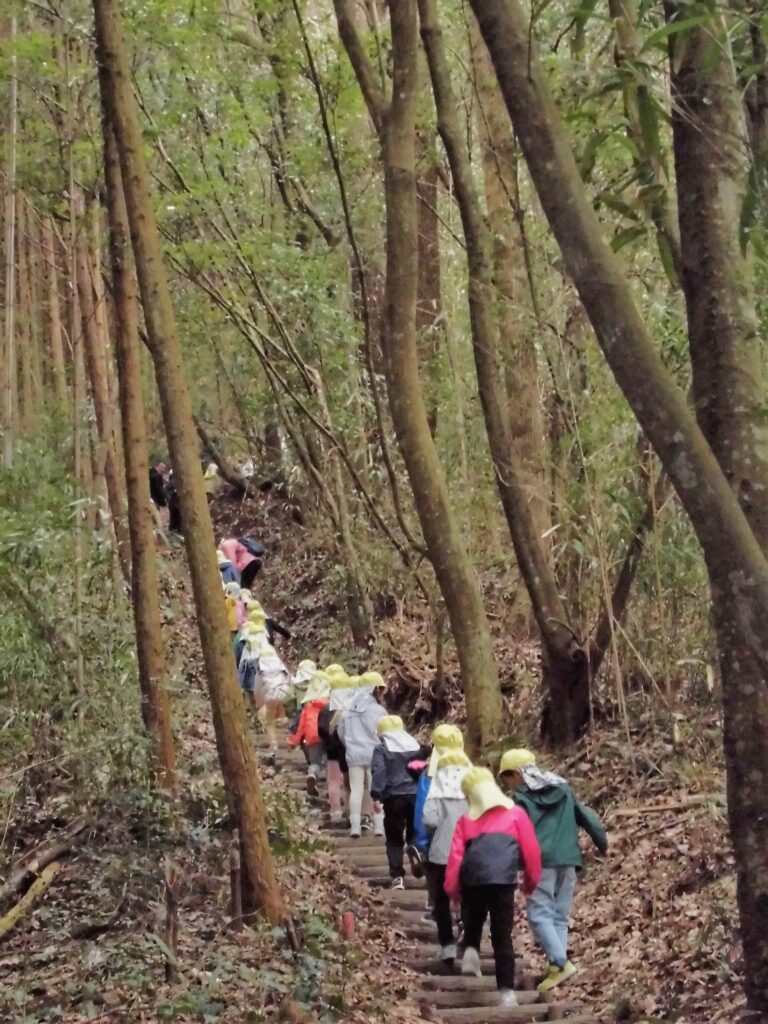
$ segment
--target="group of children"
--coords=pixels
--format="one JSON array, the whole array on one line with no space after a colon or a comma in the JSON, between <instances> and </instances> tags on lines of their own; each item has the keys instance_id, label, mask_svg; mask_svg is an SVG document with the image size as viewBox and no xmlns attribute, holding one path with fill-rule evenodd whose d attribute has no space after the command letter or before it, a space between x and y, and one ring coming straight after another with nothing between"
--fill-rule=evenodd
<instances>
[{"instance_id":1,"label":"group of children","mask_svg":"<svg viewBox=\"0 0 768 1024\"><path fill-rule=\"evenodd\" d=\"M348 813L350 836L359 838L365 830L384 836L392 890L404 889L406 853L417 878L426 875L429 919L435 922L442 963L452 972L461 945L460 973L479 976L481 935L488 917L501 1007L516 1006L512 933L517 883L525 896L528 923L549 964L537 987L545 993L576 973L568 949L568 920L577 874L583 864L577 829L583 828L601 854L607 850L607 835L597 815L578 801L564 778L540 768L529 749L511 749L502 756L497 780L488 768L471 765L459 727L445 723L433 728L428 746L407 732L400 716L388 714L381 702L386 682L376 670L350 676L339 663L321 669L311 660L302 661L292 676L273 646L275 631L285 632L236 579L227 579L226 554L220 551L219 564L240 682L255 711L263 710L271 761L278 749L278 724L290 701L295 709L288 726L288 743L302 749L307 765L307 792L317 798L324 775L332 822L340 823Z\"/></svg>"}]
</instances>

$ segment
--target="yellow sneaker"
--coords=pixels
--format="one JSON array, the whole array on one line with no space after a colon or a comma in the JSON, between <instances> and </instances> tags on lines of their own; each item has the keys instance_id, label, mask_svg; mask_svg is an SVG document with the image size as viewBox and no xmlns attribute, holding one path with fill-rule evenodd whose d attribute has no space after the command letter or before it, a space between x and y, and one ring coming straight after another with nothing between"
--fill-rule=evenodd
<instances>
[{"instance_id":1,"label":"yellow sneaker","mask_svg":"<svg viewBox=\"0 0 768 1024\"><path fill-rule=\"evenodd\" d=\"M547 977L537 986L537 990L541 993L546 992L561 984L573 976L578 971L569 959L561 968L551 965Z\"/></svg>"}]
</instances>

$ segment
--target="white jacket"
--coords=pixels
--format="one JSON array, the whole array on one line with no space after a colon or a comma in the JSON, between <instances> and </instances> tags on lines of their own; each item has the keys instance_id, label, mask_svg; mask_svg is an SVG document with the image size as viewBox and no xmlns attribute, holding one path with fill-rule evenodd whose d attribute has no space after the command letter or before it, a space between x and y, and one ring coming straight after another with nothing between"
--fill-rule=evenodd
<instances>
[{"instance_id":1,"label":"white jacket","mask_svg":"<svg viewBox=\"0 0 768 1024\"><path fill-rule=\"evenodd\" d=\"M370 691L364 690L359 693L348 707L342 711L337 733L345 746L347 764L351 766L370 767L374 749L380 744L380 738L376 731L377 722L388 713L378 704Z\"/></svg>"}]
</instances>

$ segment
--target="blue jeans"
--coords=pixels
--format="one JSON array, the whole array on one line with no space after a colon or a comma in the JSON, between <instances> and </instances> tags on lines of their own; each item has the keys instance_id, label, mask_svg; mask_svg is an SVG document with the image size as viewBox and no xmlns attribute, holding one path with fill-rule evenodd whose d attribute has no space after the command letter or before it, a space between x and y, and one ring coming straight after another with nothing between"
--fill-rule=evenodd
<instances>
[{"instance_id":1,"label":"blue jeans","mask_svg":"<svg viewBox=\"0 0 768 1024\"><path fill-rule=\"evenodd\" d=\"M535 891L527 900L527 915L529 924L536 940L545 953L550 964L561 967L565 964L568 958L568 918L576 881L576 868L572 866L554 868L543 868L541 880Z\"/></svg>"}]
</instances>

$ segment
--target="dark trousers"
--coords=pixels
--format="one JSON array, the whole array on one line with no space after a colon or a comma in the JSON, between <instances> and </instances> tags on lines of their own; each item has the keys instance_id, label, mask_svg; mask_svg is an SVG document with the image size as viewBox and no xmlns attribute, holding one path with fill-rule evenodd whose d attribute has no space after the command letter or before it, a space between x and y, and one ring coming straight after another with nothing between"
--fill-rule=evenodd
<instances>
[{"instance_id":1,"label":"dark trousers","mask_svg":"<svg viewBox=\"0 0 768 1024\"><path fill-rule=\"evenodd\" d=\"M444 888L446 866L427 862L426 868L428 889L432 899L433 917L437 927L438 941L441 946L446 946L454 944L454 936L453 921L450 900Z\"/></svg>"},{"instance_id":2,"label":"dark trousers","mask_svg":"<svg viewBox=\"0 0 768 1024\"><path fill-rule=\"evenodd\" d=\"M247 589L250 589L255 578L261 568L261 562L259 559L255 559L243 568L241 575L241 586Z\"/></svg>"},{"instance_id":3,"label":"dark trousers","mask_svg":"<svg viewBox=\"0 0 768 1024\"><path fill-rule=\"evenodd\" d=\"M512 931L514 915L514 897L515 887L511 885L482 885L462 887L462 917L464 925L464 945L479 950L483 928L486 918L490 913L490 931L495 963L497 989L514 989L514 956L512 940Z\"/></svg>"},{"instance_id":4,"label":"dark trousers","mask_svg":"<svg viewBox=\"0 0 768 1024\"><path fill-rule=\"evenodd\" d=\"M386 849L389 865L390 878L404 877L403 856L405 842L411 842L414 834L414 825L415 795L387 797L383 802Z\"/></svg>"}]
</instances>

